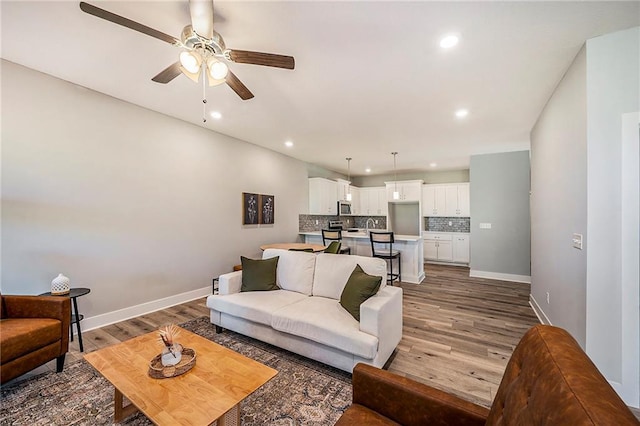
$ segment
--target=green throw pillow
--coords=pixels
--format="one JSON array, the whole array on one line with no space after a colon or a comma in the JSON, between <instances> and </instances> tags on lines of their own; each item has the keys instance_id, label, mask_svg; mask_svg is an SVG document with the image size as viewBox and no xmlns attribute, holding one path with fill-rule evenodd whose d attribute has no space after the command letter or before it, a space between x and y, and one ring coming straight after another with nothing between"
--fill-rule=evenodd
<instances>
[{"instance_id":1,"label":"green throw pillow","mask_svg":"<svg viewBox=\"0 0 640 426\"><path fill-rule=\"evenodd\" d=\"M340 301L341 306L347 310L357 321L360 321L360 305L369 298L377 293L382 281L382 277L378 276L373 276L365 273L358 263L354 269L346 284L341 296Z\"/></svg>"},{"instance_id":2,"label":"green throw pillow","mask_svg":"<svg viewBox=\"0 0 640 426\"><path fill-rule=\"evenodd\" d=\"M242 270L242 279L241 292L258 291L265 291L278 290L279 288L276 283L276 270L279 257L274 257L269 259L259 260L251 259L241 256Z\"/></svg>"}]
</instances>

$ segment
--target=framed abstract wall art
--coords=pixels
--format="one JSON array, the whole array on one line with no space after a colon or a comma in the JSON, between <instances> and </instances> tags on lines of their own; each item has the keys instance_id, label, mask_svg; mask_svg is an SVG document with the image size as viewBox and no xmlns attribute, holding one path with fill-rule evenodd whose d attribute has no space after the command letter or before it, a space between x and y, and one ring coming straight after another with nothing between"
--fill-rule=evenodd
<instances>
[{"instance_id":1,"label":"framed abstract wall art","mask_svg":"<svg viewBox=\"0 0 640 426\"><path fill-rule=\"evenodd\" d=\"M259 195L254 193L242 193L243 199L243 224L248 225L259 224L259 214L260 210L259 203Z\"/></svg>"},{"instance_id":2,"label":"framed abstract wall art","mask_svg":"<svg viewBox=\"0 0 640 426\"><path fill-rule=\"evenodd\" d=\"M275 214L275 197L272 195L260 195L260 204L260 224L274 224Z\"/></svg>"}]
</instances>

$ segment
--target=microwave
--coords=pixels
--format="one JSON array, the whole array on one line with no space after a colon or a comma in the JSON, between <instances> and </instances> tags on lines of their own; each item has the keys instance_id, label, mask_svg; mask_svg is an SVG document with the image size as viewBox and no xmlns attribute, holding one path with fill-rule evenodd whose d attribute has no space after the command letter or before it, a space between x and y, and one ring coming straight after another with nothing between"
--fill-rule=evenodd
<instances>
[{"instance_id":1,"label":"microwave","mask_svg":"<svg viewBox=\"0 0 640 426\"><path fill-rule=\"evenodd\" d=\"M350 215L352 214L351 203L343 201L338 201L337 206L337 211L339 216L346 215Z\"/></svg>"}]
</instances>

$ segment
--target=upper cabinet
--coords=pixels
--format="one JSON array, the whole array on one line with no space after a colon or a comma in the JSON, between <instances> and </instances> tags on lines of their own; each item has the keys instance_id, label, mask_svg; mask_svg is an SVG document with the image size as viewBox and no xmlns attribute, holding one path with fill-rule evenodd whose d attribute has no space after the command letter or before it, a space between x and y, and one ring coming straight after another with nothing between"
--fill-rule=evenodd
<instances>
[{"instance_id":1,"label":"upper cabinet","mask_svg":"<svg viewBox=\"0 0 640 426\"><path fill-rule=\"evenodd\" d=\"M422 192L422 210L423 216L446 216L445 212L446 208L446 187L441 185L428 185L423 185Z\"/></svg>"},{"instance_id":2,"label":"upper cabinet","mask_svg":"<svg viewBox=\"0 0 640 426\"><path fill-rule=\"evenodd\" d=\"M386 182L387 202L419 202L422 197L422 188L423 180L414 180L412 181L408 181ZM400 198L395 199L392 194L397 191Z\"/></svg>"},{"instance_id":3,"label":"upper cabinet","mask_svg":"<svg viewBox=\"0 0 640 426\"><path fill-rule=\"evenodd\" d=\"M309 178L309 214L324 215L337 215L338 187L337 182L328 179L320 178Z\"/></svg>"},{"instance_id":4,"label":"upper cabinet","mask_svg":"<svg viewBox=\"0 0 640 426\"><path fill-rule=\"evenodd\" d=\"M360 199L359 206L359 213L357 214L363 215L386 216L388 211L387 207L386 192L385 187L364 187L359 189L359 195Z\"/></svg>"},{"instance_id":5,"label":"upper cabinet","mask_svg":"<svg viewBox=\"0 0 640 426\"><path fill-rule=\"evenodd\" d=\"M450 185L446 186L446 205L445 203L446 216L453 217L459 216L462 217L470 217L470 206L469 183L464 183L462 184Z\"/></svg>"},{"instance_id":6,"label":"upper cabinet","mask_svg":"<svg viewBox=\"0 0 640 426\"><path fill-rule=\"evenodd\" d=\"M351 200L347 200L347 195L350 191L350 182L346 180L340 179L336 179L337 185L337 200L340 201L349 201Z\"/></svg>"},{"instance_id":7,"label":"upper cabinet","mask_svg":"<svg viewBox=\"0 0 640 426\"><path fill-rule=\"evenodd\" d=\"M352 198L350 202L351 203L351 207L352 215L360 215L361 208L360 195L360 188L359 188L352 186L350 188Z\"/></svg>"},{"instance_id":8,"label":"upper cabinet","mask_svg":"<svg viewBox=\"0 0 640 426\"><path fill-rule=\"evenodd\" d=\"M470 217L470 208L469 183L457 183L455 184L428 184L423 186L422 191L423 198L422 210L423 216L438 217Z\"/></svg>"}]
</instances>

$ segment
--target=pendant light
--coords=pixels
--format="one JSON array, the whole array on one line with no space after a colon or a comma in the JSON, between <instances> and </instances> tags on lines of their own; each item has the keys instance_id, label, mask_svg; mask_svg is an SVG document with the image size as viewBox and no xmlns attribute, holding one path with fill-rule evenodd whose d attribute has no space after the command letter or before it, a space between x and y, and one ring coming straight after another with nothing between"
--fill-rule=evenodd
<instances>
[{"instance_id":1,"label":"pendant light","mask_svg":"<svg viewBox=\"0 0 640 426\"><path fill-rule=\"evenodd\" d=\"M350 182L351 184L350 177L350 163L352 159L351 157L347 157L346 159L348 163L348 183L347 187L346 200L348 201L352 201L352 195L350 191Z\"/></svg>"},{"instance_id":2,"label":"pendant light","mask_svg":"<svg viewBox=\"0 0 640 426\"><path fill-rule=\"evenodd\" d=\"M396 157L398 153L399 152L392 152L391 154L393 155L394 159L394 189L393 194L392 196L393 200L399 200L400 198L399 193L397 187L397 176L396 161Z\"/></svg>"}]
</instances>

